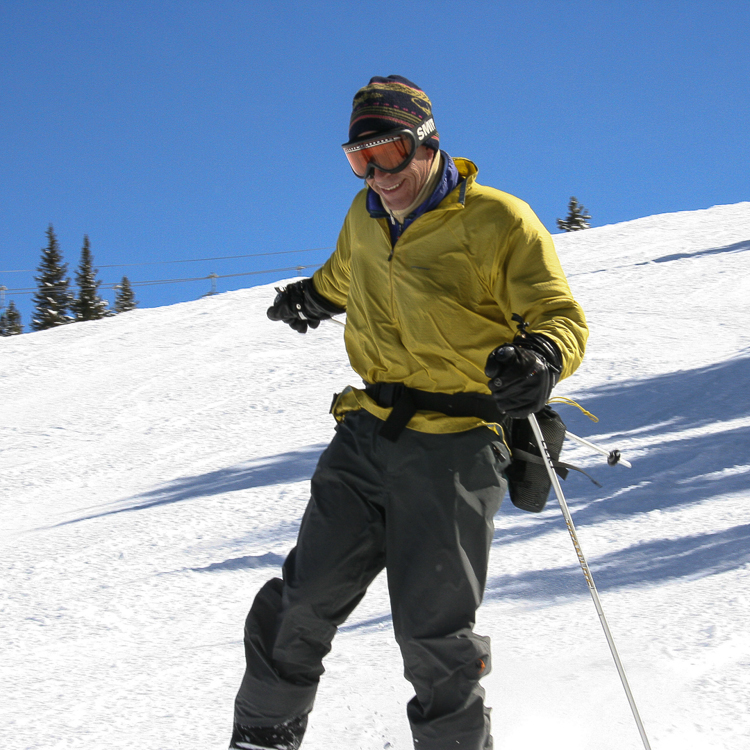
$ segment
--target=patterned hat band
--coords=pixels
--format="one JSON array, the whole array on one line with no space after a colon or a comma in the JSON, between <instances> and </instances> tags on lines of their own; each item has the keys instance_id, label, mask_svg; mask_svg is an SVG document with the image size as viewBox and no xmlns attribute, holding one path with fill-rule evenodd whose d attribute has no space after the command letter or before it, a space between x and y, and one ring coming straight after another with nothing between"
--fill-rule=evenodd
<instances>
[{"instance_id":1,"label":"patterned hat band","mask_svg":"<svg viewBox=\"0 0 750 750\"><path fill-rule=\"evenodd\" d=\"M426 94L414 83L400 76L388 76L387 78L373 77L367 85L359 90L354 97L349 129L349 142L356 141L366 133L381 132L398 128L419 128L423 126L425 135L432 131L423 143L435 150L439 149L439 135L434 125L431 103Z\"/></svg>"}]
</instances>

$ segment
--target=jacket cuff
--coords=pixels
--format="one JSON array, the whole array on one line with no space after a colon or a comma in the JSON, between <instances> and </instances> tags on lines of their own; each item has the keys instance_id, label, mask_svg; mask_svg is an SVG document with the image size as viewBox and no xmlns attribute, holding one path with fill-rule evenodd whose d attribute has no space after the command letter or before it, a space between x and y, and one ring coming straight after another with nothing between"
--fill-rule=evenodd
<instances>
[{"instance_id":1,"label":"jacket cuff","mask_svg":"<svg viewBox=\"0 0 750 750\"><path fill-rule=\"evenodd\" d=\"M347 310L336 305L319 293L315 288L312 277L303 281L307 307L314 313L323 313L322 317L329 317L333 315L344 313Z\"/></svg>"}]
</instances>

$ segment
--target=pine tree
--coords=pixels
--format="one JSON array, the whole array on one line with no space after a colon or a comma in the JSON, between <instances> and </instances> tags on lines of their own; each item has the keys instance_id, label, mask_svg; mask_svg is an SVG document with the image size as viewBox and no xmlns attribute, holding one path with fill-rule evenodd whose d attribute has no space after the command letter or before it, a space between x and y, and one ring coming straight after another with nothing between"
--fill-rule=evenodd
<instances>
[{"instance_id":1,"label":"pine tree","mask_svg":"<svg viewBox=\"0 0 750 750\"><path fill-rule=\"evenodd\" d=\"M57 239L51 224L47 231L48 243L47 247L42 249L42 257L38 269L39 275L34 277L37 284L37 291L34 295L35 312L32 316L31 326L35 331L39 331L59 326L71 322L72 318L68 313L72 300L72 296L69 290L70 279L66 277L67 271L67 264L63 263L62 256Z\"/></svg>"},{"instance_id":2,"label":"pine tree","mask_svg":"<svg viewBox=\"0 0 750 750\"><path fill-rule=\"evenodd\" d=\"M579 204L575 197L571 197L568 207L568 215L565 220L557 219L558 228L567 232L575 231L590 228L590 224L588 223L591 218L586 209L583 205Z\"/></svg>"},{"instance_id":3,"label":"pine tree","mask_svg":"<svg viewBox=\"0 0 750 750\"><path fill-rule=\"evenodd\" d=\"M135 309L138 304L130 283L127 277L123 276L120 284L116 286L115 313L117 314Z\"/></svg>"},{"instance_id":4,"label":"pine tree","mask_svg":"<svg viewBox=\"0 0 750 750\"><path fill-rule=\"evenodd\" d=\"M23 333L23 328L21 315L12 299L6 309L0 316L0 336L7 337Z\"/></svg>"},{"instance_id":5,"label":"pine tree","mask_svg":"<svg viewBox=\"0 0 750 750\"><path fill-rule=\"evenodd\" d=\"M83 244L79 266L76 272L76 280L79 290L79 295L73 302L71 306L76 321L84 321L97 320L107 316L108 302L99 296L98 291L101 281L96 279L97 269L93 268L93 258L90 248L89 236L84 235Z\"/></svg>"}]
</instances>

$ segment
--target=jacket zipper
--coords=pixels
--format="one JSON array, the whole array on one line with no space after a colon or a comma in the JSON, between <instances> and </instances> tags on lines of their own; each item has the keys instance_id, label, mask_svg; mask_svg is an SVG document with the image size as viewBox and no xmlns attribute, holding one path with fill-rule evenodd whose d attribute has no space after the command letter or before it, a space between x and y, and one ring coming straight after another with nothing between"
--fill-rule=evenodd
<instances>
[{"instance_id":1,"label":"jacket zipper","mask_svg":"<svg viewBox=\"0 0 750 750\"><path fill-rule=\"evenodd\" d=\"M388 262L391 262L393 258L395 250L395 242L391 241L391 250L388 258ZM396 226L396 221L392 215L389 215L389 219L392 225ZM400 239L401 233L400 231L396 239L396 243ZM388 233L389 239L391 239L390 230Z\"/></svg>"}]
</instances>

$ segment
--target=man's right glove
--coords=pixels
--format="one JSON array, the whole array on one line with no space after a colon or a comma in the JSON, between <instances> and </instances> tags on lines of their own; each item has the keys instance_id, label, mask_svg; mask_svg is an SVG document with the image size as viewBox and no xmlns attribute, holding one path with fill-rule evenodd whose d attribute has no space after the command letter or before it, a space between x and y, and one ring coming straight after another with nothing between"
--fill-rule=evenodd
<instances>
[{"instance_id":1,"label":"man's right glove","mask_svg":"<svg viewBox=\"0 0 750 750\"><path fill-rule=\"evenodd\" d=\"M557 345L544 335L532 333L523 333L515 337L513 343L500 346L491 352L486 363L485 374L489 379L489 387L500 410L513 418L525 418L543 408L559 378L562 367L562 359Z\"/></svg>"},{"instance_id":2,"label":"man's right glove","mask_svg":"<svg viewBox=\"0 0 750 750\"><path fill-rule=\"evenodd\" d=\"M272 306L268 308L267 313L268 318L274 321L283 321L300 333L306 333L309 327L314 329L318 327L321 320L328 319L333 315L342 313L346 310L339 307L320 295L315 289L311 278L307 278L277 290L277 295Z\"/></svg>"}]
</instances>

